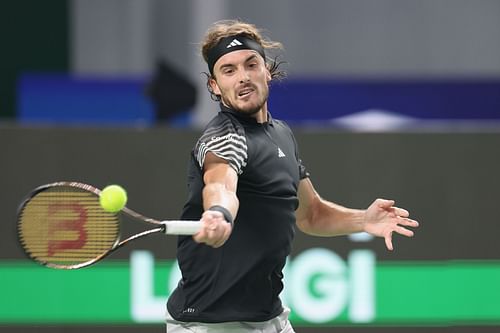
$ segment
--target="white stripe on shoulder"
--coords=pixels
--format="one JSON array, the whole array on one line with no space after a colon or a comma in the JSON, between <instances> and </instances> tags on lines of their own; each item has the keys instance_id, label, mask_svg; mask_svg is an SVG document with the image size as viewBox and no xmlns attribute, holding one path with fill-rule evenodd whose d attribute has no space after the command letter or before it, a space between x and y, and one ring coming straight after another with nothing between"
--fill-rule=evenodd
<instances>
[{"instance_id":1,"label":"white stripe on shoulder","mask_svg":"<svg viewBox=\"0 0 500 333\"><path fill-rule=\"evenodd\" d=\"M238 174L242 174L242 168L246 166L247 156L247 144L245 135L239 134L233 123L228 119L224 119L220 124L207 128L200 138L195 149L196 159L200 167L203 167L207 152L211 152L224 159L236 170Z\"/></svg>"}]
</instances>

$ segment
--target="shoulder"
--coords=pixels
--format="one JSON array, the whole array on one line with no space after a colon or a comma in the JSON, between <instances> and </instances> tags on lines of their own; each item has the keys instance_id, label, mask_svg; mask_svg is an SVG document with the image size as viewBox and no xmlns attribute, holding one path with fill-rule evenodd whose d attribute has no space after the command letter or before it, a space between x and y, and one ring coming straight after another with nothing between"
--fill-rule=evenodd
<instances>
[{"instance_id":1,"label":"shoulder","mask_svg":"<svg viewBox=\"0 0 500 333\"><path fill-rule=\"evenodd\" d=\"M242 168L246 165L247 155L247 144L244 129L239 122L226 114L221 112L209 122L196 144L194 151L194 155L200 167L202 167L207 153L211 152L220 157L228 161L231 166L236 170L239 175L242 171Z\"/></svg>"},{"instance_id":2,"label":"shoulder","mask_svg":"<svg viewBox=\"0 0 500 333\"><path fill-rule=\"evenodd\" d=\"M206 139L209 139L216 135L233 133L238 134L244 136L244 128L237 120L226 113L219 112L206 126L199 140L200 141L206 141Z\"/></svg>"},{"instance_id":3,"label":"shoulder","mask_svg":"<svg viewBox=\"0 0 500 333\"><path fill-rule=\"evenodd\" d=\"M285 121L278 119L273 118L273 124L275 124L275 126L283 127L284 128L290 131L291 131L290 127Z\"/></svg>"},{"instance_id":4,"label":"shoulder","mask_svg":"<svg viewBox=\"0 0 500 333\"><path fill-rule=\"evenodd\" d=\"M295 140L293 132L291 128L285 121L277 119L273 119L273 123L276 128L283 133L290 136Z\"/></svg>"}]
</instances>

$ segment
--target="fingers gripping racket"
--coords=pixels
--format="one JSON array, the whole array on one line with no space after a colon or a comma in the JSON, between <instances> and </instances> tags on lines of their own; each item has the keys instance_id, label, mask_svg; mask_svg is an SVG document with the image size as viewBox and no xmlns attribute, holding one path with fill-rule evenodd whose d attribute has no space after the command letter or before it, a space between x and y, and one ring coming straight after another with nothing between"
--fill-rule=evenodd
<instances>
[{"instance_id":1,"label":"fingers gripping racket","mask_svg":"<svg viewBox=\"0 0 500 333\"><path fill-rule=\"evenodd\" d=\"M85 267L95 263L130 241L155 233L163 233L173 235L191 235L197 233L201 227L201 221L160 221L146 217L126 207L117 213L111 213L104 210L101 206L99 200L100 190L90 185L76 182L57 182L38 187L32 191L19 207L17 224L18 237L23 249L30 258L45 266L58 269L75 269ZM133 235L122 240L120 233L120 218L122 214L155 226L156 227Z\"/></svg>"}]
</instances>

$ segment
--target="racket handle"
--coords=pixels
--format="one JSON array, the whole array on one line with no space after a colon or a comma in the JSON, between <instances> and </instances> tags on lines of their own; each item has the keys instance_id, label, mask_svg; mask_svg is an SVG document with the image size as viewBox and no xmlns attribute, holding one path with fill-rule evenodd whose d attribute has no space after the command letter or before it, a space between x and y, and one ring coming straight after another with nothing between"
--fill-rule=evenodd
<instances>
[{"instance_id":1,"label":"racket handle","mask_svg":"<svg viewBox=\"0 0 500 333\"><path fill-rule=\"evenodd\" d=\"M174 235L193 235L197 233L201 228L202 223L199 221L177 220L170 221L164 221L160 222L165 226L165 234Z\"/></svg>"}]
</instances>

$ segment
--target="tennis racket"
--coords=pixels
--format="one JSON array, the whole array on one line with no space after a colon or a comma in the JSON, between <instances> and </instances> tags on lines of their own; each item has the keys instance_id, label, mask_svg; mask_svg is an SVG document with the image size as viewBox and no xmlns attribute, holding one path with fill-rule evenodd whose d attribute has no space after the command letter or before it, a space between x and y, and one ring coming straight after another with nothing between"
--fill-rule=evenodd
<instances>
[{"instance_id":1,"label":"tennis racket","mask_svg":"<svg viewBox=\"0 0 500 333\"><path fill-rule=\"evenodd\" d=\"M201 221L161 221L146 217L126 207L117 213L109 213L102 208L99 201L100 190L90 185L76 182L56 182L38 187L31 192L19 207L17 218L17 229L19 241L28 257L44 266L59 269L76 269L92 265L129 242L156 233L163 233L171 235L191 235L197 233L201 227ZM122 240L120 234L120 215L126 215L136 220L143 221L156 227L136 234Z\"/></svg>"}]
</instances>

